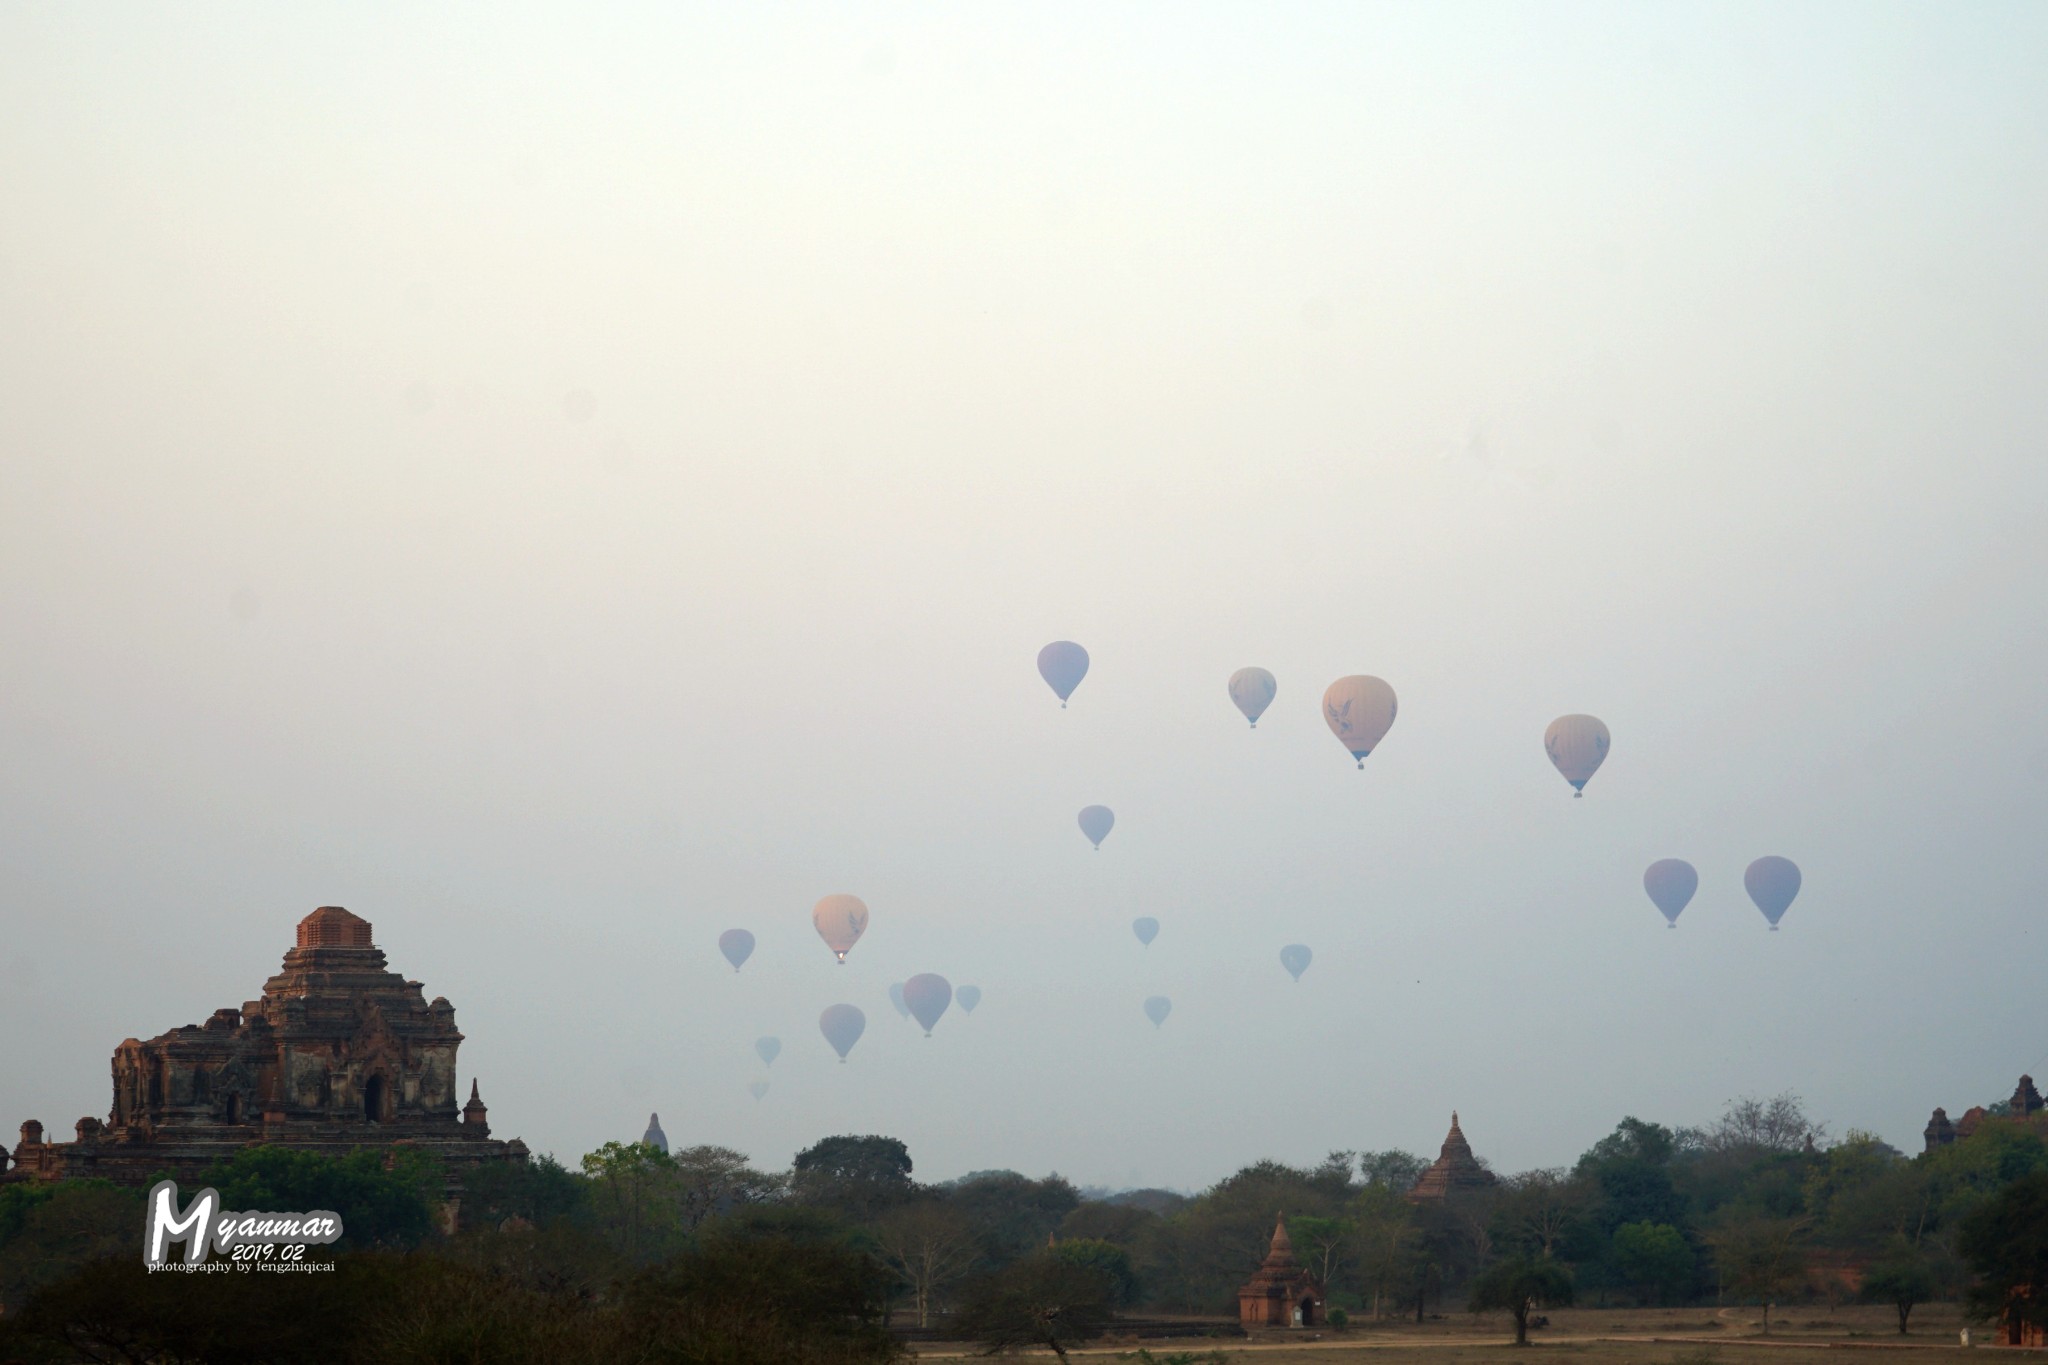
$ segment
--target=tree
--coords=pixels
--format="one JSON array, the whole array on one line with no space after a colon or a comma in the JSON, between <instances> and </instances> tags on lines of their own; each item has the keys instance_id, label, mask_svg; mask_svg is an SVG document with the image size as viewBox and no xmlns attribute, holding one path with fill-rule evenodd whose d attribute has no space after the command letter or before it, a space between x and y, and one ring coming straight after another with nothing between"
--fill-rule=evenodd
<instances>
[{"instance_id":1,"label":"tree","mask_svg":"<svg viewBox=\"0 0 2048 1365\"><path fill-rule=\"evenodd\" d=\"M1747 1152L1795 1152L1810 1143L1818 1145L1826 1140L1826 1125L1812 1122L1805 1113L1799 1096L1788 1091L1763 1101L1749 1096L1730 1101L1719 1121L1702 1136L1709 1150Z\"/></svg>"},{"instance_id":2,"label":"tree","mask_svg":"<svg viewBox=\"0 0 2048 1365\"><path fill-rule=\"evenodd\" d=\"M928 1326L930 1309L936 1293L963 1277L980 1257L975 1225L960 1211L936 1200L926 1200L893 1209L878 1222L873 1235L886 1263L911 1290L920 1328Z\"/></svg>"},{"instance_id":3,"label":"tree","mask_svg":"<svg viewBox=\"0 0 2048 1365\"><path fill-rule=\"evenodd\" d=\"M1907 1335L1910 1314L1914 1307L1934 1297L1936 1290L1934 1275L1924 1256L1913 1247L1902 1245L1865 1269L1859 1296L1866 1302L1890 1302L1897 1310L1900 1335Z\"/></svg>"},{"instance_id":4,"label":"tree","mask_svg":"<svg viewBox=\"0 0 2048 1365\"><path fill-rule=\"evenodd\" d=\"M1112 1319L1111 1302L1113 1288L1105 1273L1041 1251L979 1281L968 1289L956 1322L963 1334L986 1345L991 1353L1029 1346L1050 1348L1064 1361L1069 1347L1102 1334Z\"/></svg>"},{"instance_id":5,"label":"tree","mask_svg":"<svg viewBox=\"0 0 2048 1365\"><path fill-rule=\"evenodd\" d=\"M790 1180L792 1191L802 1200L839 1206L863 1222L883 1208L905 1201L913 1192L912 1161L905 1145L900 1140L878 1135L841 1135L825 1138L794 1156Z\"/></svg>"},{"instance_id":6,"label":"tree","mask_svg":"<svg viewBox=\"0 0 2048 1365\"><path fill-rule=\"evenodd\" d=\"M1970 1294L1971 1305L1983 1314L2048 1325L2048 1171L2038 1171L2013 1182L1964 1219L1956 1246L1978 1279Z\"/></svg>"},{"instance_id":7,"label":"tree","mask_svg":"<svg viewBox=\"0 0 2048 1365\"><path fill-rule=\"evenodd\" d=\"M1587 1186L1561 1169L1532 1170L1505 1180L1496 1201L1494 1217L1495 1240L1523 1252L1552 1258L1581 1221L1588 1198Z\"/></svg>"},{"instance_id":8,"label":"tree","mask_svg":"<svg viewBox=\"0 0 2048 1365\"><path fill-rule=\"evenodd\" d=\"M1728 1224L1711 1238L1724 1285L1738 1294L1757 1297L1763 1304L1763 1333L1769 1335L1771 1307L1777 1298L1800 1285L1807 1267L1801 1240L1805 1225L1801 1219L1748 1218Z\"/></svg>"},{"instance_id":9,"label":"tree","mask_svg":"<svg viewBox=\"0 0 2048 1365\"><path fill-rule=\"evenodd\" d=\"M491 1162L471 1168L463 1173L462 1217L465 1224L492 1228L515 1216L539 1228L585 1209L588 1191L585 1178L564 1168L552 1155L544 1153L523 1162Z\"/></svg>"},{"instance_id":10,"label":"tree","mask_svg":"<svg viewBox=\"0 0 2048 1365\"><path fill-rule=\"evenodd\" d=\"M1415 1277L1414 1263L1418 1252L1419 1235L1414 1222L1413 1207L1389 1185L1373 1183L1362 1189L1349 1206L1350 1221L1354 1229L1355 1248L1363 1286L1370 1293L1374 1318L1382 1316L1383 1305L1404 1296Z\"/></svg>"},{"instance_id":11,"label":"tree","mask_svg":"<svg viewBox=\"0 0 2048 1365\"><path fill-rule=\"evenodd\" d=\"M1684 1290L1691 1282L1695 1261L1692 1250L1678 1229L1668 1224L1639 1222L1623 1225L1614 1231L1611 1247L1615 1267L1625 1282L1636 1286L1644 1304L1661 1303L1666 1295Z\"/></svg>"},{"instance_id":12,"label":"tree","mask_svg":"<svg viewBox=\"0 0 2048 1365\"><path fill-rule=\"evenodd\" d=\"M1573 1284L1569 1274L1559 1262L1538 1257L1521 1256L1496 1262L1477 1277L1472 1286L1470 1306L1474 1312L1503 1308L1512 1314L1515 1325L1515 1345L1528 1345L1528 1319L1533 1306L1565 1306L1573 1300Z\"/></svg>"},{"instance_id":13,"label":"tree","mask_svg":"<svg viewBox=\"0 0 2048 1365\"><path fill-rule=\"evenodd\" d=\"M1137 1300L1138 1282L1129 1254L1124 1248L1103 1240L1078 1238L1059 1242L1049 1249L1051 1255L1060 1260L1099 1272L1107 1279L1111 1289L1111 1304L1116 1307L1125 1307Z\"/></svg>"},{"instance_id":14,"label":"tree","mask_svg":"<svg viewBox=\"0 0 2048 1365\"><path fill-rule=\"evenodd\" d=\"M1304 1266L1326 1292L1336 1283L1350 1256L1355 1231L1349 1220L1338 1217L1300 1216L1288 1221L1289 1237Z\"/></svg>"},{"instance_id":15,"label":"tree","mask_svg":"<svg viewBox=\"0 0 2048 1365\"><path fill-rule=\"evenodd\" d=\"M1421 1157L1395 1148L1382 1151L1361 1153L1358 1158L1358 1167L1365 1184L1386 1187L1403 1194L1410 1190L1430 1163Z\"/></svg>"},{"instance_id":16,"label":"tree","mask_svg":"<svg viewBox=\"0 0 2048 1365\"><path fill-rule=\"evenodd\" d=\"M237 1211L332 1211L341 1216L343 1247L411 1247L431 1235L447 1183L439 1161L421 1149L410 1146L384 1150L359 1149L339 1158L278 1146L260 1145L246 1148L214 1166L189 1187L180 1183L180 1197L188 1198L201 1187L217 1189L223 1209Z\"/></svg>"},{"instance_id":17,"label":"tree","mask_svg":"<svg viewBox=\"0 0 2048 1365\"><path fill-rule=\"evenodd\" d=\"M663 1234L673 1225L675 1164L673 1158L649 1142L625 1144L614 1141L581 1158L583 1173L591 1180L592 1206L617 1246L628 1258L639 1258L654 1249Z\"/></svg>"},{"instance_id":18,"label":"tree","mask_svg":"<svg viewBox=\"0 0 2048 1365\"><path fill-rule=\"evenodd\" d=\"M143 1197L139 1191L122 1188L100 1179L40 1186L31 1198L16 1199L10 1217L0 1224L0 1313L17 1311L37 1288L56 1281L99 1258L136 1253L143 1224ZM0 1198L15 1195L23 1186L0 1188Z\"/></svg>"},{"instance_id":19,"label":"tree","mask_svg":"<svg viewBox=\"0 0 2048 1365\"><path fill-rule=\"evenodd\" d=\"M752 1169L745 1154L721 1146L699 1145L672 1154L674 1198L683 1228L693 1232L706 1218L739 1204L764 1202L775 1197L782 1188L781 1178Z\"/></svg>"},{"instance_id":20,"label":"tree","mask_svg":"<svg viewBox=\"0 0 2048 1365\"><path fill-rule=\"evenodd\" d=\"M1070 1182L1055 1173L1037 1181L1012 1170L978 1171L934 1188L947 1204L963 1213L977 1227L982 1258L990 1268L998 1268L1045 1245L1065 1218L1079 1206L1079 1196Z\"/></svg>"}]
</instances>

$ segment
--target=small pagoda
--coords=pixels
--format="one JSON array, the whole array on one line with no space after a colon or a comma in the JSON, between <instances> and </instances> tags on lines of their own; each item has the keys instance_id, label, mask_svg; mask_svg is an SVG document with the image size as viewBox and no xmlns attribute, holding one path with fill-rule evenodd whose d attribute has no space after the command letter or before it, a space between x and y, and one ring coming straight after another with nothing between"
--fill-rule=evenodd
<instances>
[{"instance_id":1,"label":"small pagoda","mask_svg":"<svg viewBox=\"0 0 2048 1365\"><path fill-rule=\"evenodd\" d=\"M1323 1325L1325 1304L1323 1289L1295 1260L1283 1215L1278 1218L1268 1254L1254 1275L1237 1293L1241 1324L1245 1328L1297 1328Z\"/></svg>"},{"instance_id":2,"label":"small pagoda","mask_svg":"<svg viewBox=\"0 0 2048 1365\"><path fill-rule=\"evenodd\" d=\"M1449 1131L1442 1145L1439 1158L1423 1172L1406 1197L1412 1203L1440 1201L1459 1195L1486 1190L1497 1182L1497 1178L1479 1162L1460 1127L1458 1116L1454 1110Z\"/></svg>"}]
</instances>

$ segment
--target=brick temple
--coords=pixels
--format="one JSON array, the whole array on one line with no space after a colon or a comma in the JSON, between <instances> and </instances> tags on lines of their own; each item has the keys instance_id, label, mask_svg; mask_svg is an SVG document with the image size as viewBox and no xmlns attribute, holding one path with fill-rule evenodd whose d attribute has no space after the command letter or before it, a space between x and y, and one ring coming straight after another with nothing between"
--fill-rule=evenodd
<instances>
[{"instance_id":1,"label":"brick temple","mask_svg":"<svg viewBox=\"0 0 2048 1365\"><path fill-rule=\"evenodd\" d=\"M1283 1216L1278 1218L1267 1256L1249 1281L1237 1291L1241 1327L1248 1328L1289 1328L1321 1326L1324 1321L1324 1290L1295 1259Z\"/></svg>"},{"instance_id":2,"label":"brick temple","mask_svg":"<svg viewBox=\"0 0 2048 1365\"><path fill-rule=\"evenodd\" d=\"M1454 1110L1447 1136L1441 1147L1439 1158L1423 1172L1406 1197L1412 1202L1419 1203L1444 1200L1457 1195L1485 1190L1493 1186L1497 1179L1476 1157L1459 1124L1458 1116Z\"/></svg>"},{"instance_id":3,"label":"brick temple","mask_svg":"<svg viewBox=\"0 0 2048 1365\"><path fill-rule=\"evenodd\" d=\"M466 1105L459 1100L456 1058L461 1041L451 1004L387 969L385 954L372 941L370 922L331 905L304 917L280 972L266 981L261 998L144 1041L128 1038L112 1054L113 1103L108 1119L80 1118L71 1142L47 1140L40 1122L26 1121L11 1156L0 1148L0 1182L96 1177L140 1186L165 1173L183 1182L247 1146L271 1144L339 1157L359 1148L418 1147L441 1158L454 1201L462 1173L485 1163L526 1161L525 1144L491 1138L485 1107L473 1079Z\"/></svg>"},{"instance_id":4,"label":"brick temple","mask_svg":"<svg viewBox=\"0 0 2048 1365\"><path fill-rule=\"evenodd\" d=\"M1987 1122L2017 1121L2048 1129L2048 1109L2031 1076L2022 1074L2003 1115L1993 1114L1983 1106L1974 1106L1952 1123L1944 1108L1936 1108L1923 1132L1925 1151L1930 1152L1971 1136Z\"/></svg>"}]
</instances>

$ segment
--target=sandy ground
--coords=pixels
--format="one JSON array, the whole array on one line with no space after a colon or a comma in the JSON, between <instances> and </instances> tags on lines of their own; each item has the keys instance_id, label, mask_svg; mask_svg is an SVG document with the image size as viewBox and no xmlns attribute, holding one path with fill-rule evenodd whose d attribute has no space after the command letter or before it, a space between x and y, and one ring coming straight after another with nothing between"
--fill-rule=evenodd
<instances>
[{"instance_id":1,"label":"sandy ground","mask_svg":"<svg viewBox=\"0 0 2048 1365\"><path fill-rule=\"evenodd\" d=\"M1531 1348L1520 1352L1512 1346L1512 1322L1504 1315L1455 1314L1419 1326L1411 1322L1358 1325L1344 1332L1275 1333L1259 1339L1117 1342L1113 1336L1069 1352L1073 1358L1098 1362L1120 1360L1153 1365L1220 1365L1223 1360L1251 1365L1344 1365L1348 1362L1395 1365L1407 1358L1433 1365L1504 1365L1515 1359L1552 1360L1558 1365L1817 1365L1817 1353L1909 1353L1915 1365L1939 1365L1945 1361L2048 1360L2048 1352L1995 1347L1984 1324L1972 1327L1973 1347L1959 1345L1964 1318L1954 1305L1930 1305L1914 1311L1911 1334L1901 1338L1891 1309L1864 1305L1812 1305L1774 1311L1770 1337L1763 1336L1759 1309L1551 1310L1549 1327L1532 1333ZM928 1343L917 1348L920 1365L987 1360L962 1343Z\"/></svg>"}]
</instances>

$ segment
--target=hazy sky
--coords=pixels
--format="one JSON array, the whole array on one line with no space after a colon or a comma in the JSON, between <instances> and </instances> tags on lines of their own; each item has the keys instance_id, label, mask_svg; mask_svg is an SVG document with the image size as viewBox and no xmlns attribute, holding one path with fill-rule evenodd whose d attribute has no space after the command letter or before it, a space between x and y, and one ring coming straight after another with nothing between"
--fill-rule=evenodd
<instances>
[{"instance_id":1,"label":"hazy sky","mask_svg":"<svg viewBox=\"0 0 2048 1365\"><path fill-rule=\"evenodd\" d=\"M1704 1123L1733 1096L1797 1089L1818 1115L1915 1150L1930 1108L1988 1102L2043 1065L2048 512L2048 7L1848 4L382 7L7 5L0 26L0 1128L107 1112L111 1050L254 997L315 905L362 913L398 970L453 1000L496 1132L573 1159L660 1116L672 1142L733 1144L771 1166L834 1131L899 1135L926 1178L999 1165L1093 1182L1202 1186L1256 1157L1310 1162L1332 1147L1436 1149L1452 1109L1497 1168L1567 1163L1625 1114ZM1400 720L1360 773L1322 725L1322 688L1361 671L1395 686ZM1576 710L1604 718L1615 748L1580 802L1544 758L1545 723ZM924 970L986 991L927 1040L889 1008L887 985ZM1767 852L1796 859L1806 887L1775 935L1742 894L1743 866ZM874 923L843 968L811 931L812 902L840 890L866 898ZM1702 888L1672 933L1642 893L1644 866L1689 858ZM1094 667L1065 712L1033 670L1041 644L1083 642ZM1278 675L1278 701L1251 733L1223 689L1249 663ZM839 1000L866 1010L869 1032L842 1067L815 1024ZM784 1040L765 1101L748 1096L759 1034ZM735 925L761 941L737 977L714 946ZM1099 854L1074 823L1096 801L1119 821ZM1276 959L1295 940L1317 955L1298 985Z\"/></svg>"}]
</instances>

